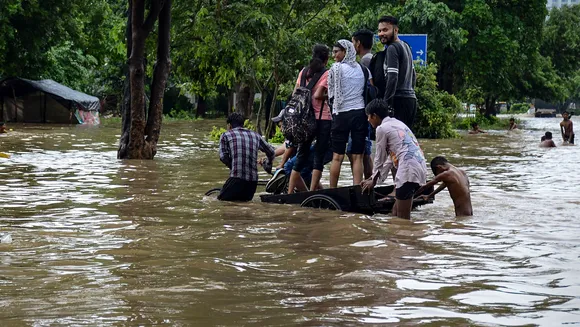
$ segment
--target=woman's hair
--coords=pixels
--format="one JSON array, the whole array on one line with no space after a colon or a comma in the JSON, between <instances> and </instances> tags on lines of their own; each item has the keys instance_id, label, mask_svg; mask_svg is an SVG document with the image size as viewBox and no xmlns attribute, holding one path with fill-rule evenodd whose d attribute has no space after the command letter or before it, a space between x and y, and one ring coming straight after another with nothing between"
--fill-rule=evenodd
<instances>
[{"instance_id":1,"label":"woman's hair","mask_svg":"<svg viewBox=\"0 0 580 327\"><path fill-rule=\"evenodd\" d=\"M315 74L320 72L324 70L327 61L329 57L329 50L327 46L322 44L317 44L313 47L312 54L312 58L309 65L306 78L308 79L312 78Z\"/></svg>"},{"instance_id":2,"label":"woman's hair","mask_svg":"<svg viewBox=\"0 0 580 327\"><path fill-rule=\"evenodd\" d=\"M339 48L344 51L346 51L346 49L338 42L334 44L333 47L335 47Z\"/></svg>"}]
</instances>

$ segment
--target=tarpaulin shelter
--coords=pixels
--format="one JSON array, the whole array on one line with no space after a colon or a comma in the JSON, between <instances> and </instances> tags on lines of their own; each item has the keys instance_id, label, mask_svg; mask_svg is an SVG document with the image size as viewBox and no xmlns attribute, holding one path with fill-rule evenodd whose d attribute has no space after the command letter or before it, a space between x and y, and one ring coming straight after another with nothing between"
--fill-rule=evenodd
<instances>
[{"instance_id":1,"label":"tarpaulin shelter","mask_svg":"<svg viewBox=\"0 0 580 327\"><path fill-rule=\"evenodd\" d=\"M98 98L72 89L49 79L45 80L35 81L22 78L11 77L0 80L0 121L32 123L99 124L99 118L100 102Z\"/></svg>"}]
</instances>

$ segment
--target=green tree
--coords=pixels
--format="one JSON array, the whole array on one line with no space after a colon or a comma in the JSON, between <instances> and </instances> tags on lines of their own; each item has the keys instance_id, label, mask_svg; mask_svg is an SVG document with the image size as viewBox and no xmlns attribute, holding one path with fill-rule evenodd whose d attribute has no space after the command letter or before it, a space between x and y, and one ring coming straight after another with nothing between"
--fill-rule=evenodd
<instances>
[{"instance_id":1,"label":"green tree","mask_svg":"<svg viewBox=\"0 0 580 327\"><path fill-rule=\"evenodd\" d=\"M580 101L579 86L578 81L580 77L580 5L573 6L564 6L560 8L555 8L551 10L543 31L541 52L553 65L554 72L559 78L557 85L565 88L560 97L550 98L546 97L545 100L554 100L562 103L562 107L567 107L568 103L573 100Z\"/></svg>"},{"instance_id":2,"label":"green tree","mask_svg":"<svg viewBox=\"0 0 580 327\"><path fill-rule=\"evenodd\" d=\"M519 87L518 82L528 75L536 73L538 61L534 57L538 52L540 40L537 35L537 31L541 31L546 12L545 1L541 0L532 0L523 2L486 0L467 0L461 14L462 25L469 33L468 40L460 52L460 64L466 77L463 86L473 87L481 89L485 102L485 115L495 114L495 102L501 98L507 99L515 97L522 97L528 91Z\"/></svg>"},{"instance_id":3,"label":"green tree","mask_svg":"<svg viewBox=\"0 0 580 327\"><path fill-rule=\"evenodd\" d=\"M115 31L121 21L114 11L115 2L103 0L45 0L41 1L1 0L0 6L0 76L19 76L34 79L50 78L67 85L88 92L94 84L94 72L109 63L112 58L122 52L123 40L115 37Z\"/></svg>"}]
</instances>

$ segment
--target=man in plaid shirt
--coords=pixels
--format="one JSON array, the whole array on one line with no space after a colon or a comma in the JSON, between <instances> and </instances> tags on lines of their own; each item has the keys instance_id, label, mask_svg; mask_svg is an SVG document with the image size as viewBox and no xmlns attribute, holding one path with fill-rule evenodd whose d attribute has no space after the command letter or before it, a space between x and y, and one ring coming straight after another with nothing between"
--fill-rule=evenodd
<instances>
[{"instance_id":1,"label":"man in plaid shirt","mask_svg":"<svg viewBox=\"0 0 580 327\"><path fill-rule=\"evenodd\" d=\"M225 201L251 201L257 188L258 174L258 150L264 152L267 157L265 167L269 166L271 168L275 155L275 149L270 145L256 132L243 128L244 120L243 116L238 113L231 113L227 119L227 125L228 131L221 135L219 149L220 159L230 170L230 176L222 188L218 199Z\"/></svg>"}]
</instances>

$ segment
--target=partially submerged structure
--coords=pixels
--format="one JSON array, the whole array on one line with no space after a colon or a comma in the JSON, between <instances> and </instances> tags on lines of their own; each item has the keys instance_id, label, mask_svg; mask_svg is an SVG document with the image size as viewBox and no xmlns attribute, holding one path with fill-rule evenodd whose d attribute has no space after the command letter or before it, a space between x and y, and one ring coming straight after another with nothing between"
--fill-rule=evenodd
<instances>
[{"instance_id":1,"label":"partially submerged structure","mask_svg":"<svg viewBox=\"0 0 580 327\"><path fill-rule=\"evenodd\" d=\"M100 102L98 98L69 88L52 80L44 80L36 81L13 77L0 80L0 121L10 122L41 123L84 124L99 124Z\"/></svg>"}]
</instances>

